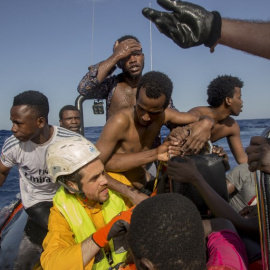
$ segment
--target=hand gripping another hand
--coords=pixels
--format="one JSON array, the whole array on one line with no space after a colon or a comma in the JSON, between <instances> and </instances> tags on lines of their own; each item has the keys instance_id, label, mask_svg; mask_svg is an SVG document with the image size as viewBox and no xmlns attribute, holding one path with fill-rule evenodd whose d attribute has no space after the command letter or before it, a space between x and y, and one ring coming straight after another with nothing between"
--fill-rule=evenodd
<instances>
[{"instance_id":1,"label":"hand gripping another hand","mask_svg":"<svg viewBox=\"0 0 270 270\"><path fill-rule=\"evenodd\" d=\"M209 12L202 7L188 2L169 0L157 0L157 3L165 9L173 12L163 12L148 8L144 8L142 11L143 15L155 24L161 33L172 39L176 44L182 48L189 48L203 44L207 47L211 48L211 52L221 36L221 16L217 11Z\"/></svg>"}]
</instances>

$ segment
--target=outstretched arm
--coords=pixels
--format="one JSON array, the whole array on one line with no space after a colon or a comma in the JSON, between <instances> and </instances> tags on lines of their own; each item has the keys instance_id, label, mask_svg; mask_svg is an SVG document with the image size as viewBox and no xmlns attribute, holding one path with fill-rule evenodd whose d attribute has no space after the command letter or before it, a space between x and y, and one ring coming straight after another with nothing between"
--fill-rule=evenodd
<instances>
[{"instance_id":1,"label":"outstretched arm","mask_svg":"<svg viewBox=\"0 0 270 270\"><path fill-rule=\"evenodd\" d=\"M233 155L235 159L238 164L247 163L247 155L243 147L240 135L240 129L237 123L235 122L233 125L232 129L231 127L232 133L231 135L227 137L227 141Z\"/></svg>"},{"instance_id":2,"label":"outstretched arm","mask_svg":"<svg viewBox=\"0 0 270 270\"><path fill-rule=\"evenodd\" d=\"M243 21L221 18L219 13L215 11L209 12L202 7L188 2L171 0L157 0L158 4L170 12L163 12L148 8L144 8L142 12L144 16L152 21L156 25L160 32L173 40L176 44L182 48L189 48L203 44L208 47L210 47L212 52L216 44L219 43L226 46L259 56L270 59L270 22L263 22Z\"/></svg>"},{"instance_id":3,"label":"outstretched arm","mask_svg":"<svg viewBox=\"0 0 270 270\"><path fill-rule=\"evenodd\" d=\"M158 160L161 161L166 161L169 159L169 155L172 151L172 154L176 155L180 153L181 152L175 153L175 148L177 147L172 147L170 142L166 141L168 142L165 142L157 148L144 151L142 151L134 153L115 153L106 164L105 168L109 171L120 172L128 171L147 164Z\"/></svg>"},{"instance_id":4,"label":"outstretched arm","mask_svg":"<svg viewBox=\"0 0 270 270\"><path fill-rule=\"evenodd\" d=\"M221 18L219 12L209 12L202 7L188 2L171 0L157 0L158 5L171 12L162 12L148 8L144 8L142 12L144 16L152 21L156 25L160 32L173 40L176 44L182 48L189 48L203 44L208 47L213 47L220 37L221 29Z\"/></svg>"},{"instance_id":5,"label":"outstretched arm","mask_svg":"<svg viewBox=\"0 0 270 270\"><path fill-rule=\"evenodd\" d=\"M130 120L128 115L123 112L120 112L109 118L104 127L99 139L96 144L97 147L101 153L100 156L101 161L105 164L105 169L108 171L117 172L121 172L133 169L154 161L158 160L167 161L169 157L168 149L171 144L170 142L166 142L157 148L144 151L136 151L128 153L121 153L117 152L121 144L125 143L129 138L125 139L130 135Z\"/></svg>"},{"instance_id":6,"label":"outstretched arm","mask_svg":"<svg viewBox=\"0 0 270 270\"><path fill-rule=\"evenodd\" d=\"M221 38L219 41L220 44L252 54L262 57L270 59L270 22L262 22L238 20L226 19L222 18Z\"/></svg>"},{"instance_id":7,"label":"outstretched arm","mask_svg":"<svg viewBox=\"0 0 270 270\"><path fill-rule=\"evenodd\" d=\"M222 217L227 219L231 221L237 229L243 230L249 233L252 231L258 233L259 229L258 218L256 217L247 219L243 218L222 198L213 190L203 178L199 172L195 163L191 158L185 157L183 159L183 163L172 161L173 160L168 161L168 165L167 169L169 177L174 180L179 182L192 184L198 191L209 208L213 213L217 217Z\"/></svg>"},{"instance_id":8,"label":"outstretched arm","mask_svg":"<svg viewBox=\"0 0 270 270\"><path fill-rule=\"evenodd\" d=\"M128 198L132 203L133 205L137 205L138 204L142 201L150 197L134 188L133 186L128 186L116 180L110 176L111 175L106 174L106 178L108 179L108 185L109 189L113 190Z\"/></svg>"}]
</instances>

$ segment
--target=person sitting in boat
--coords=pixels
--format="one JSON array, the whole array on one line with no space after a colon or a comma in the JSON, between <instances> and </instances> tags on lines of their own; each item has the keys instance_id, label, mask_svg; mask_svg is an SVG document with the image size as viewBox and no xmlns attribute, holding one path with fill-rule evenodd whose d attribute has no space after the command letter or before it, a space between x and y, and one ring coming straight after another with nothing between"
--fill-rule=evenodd
<instances>
[{"instance_id":1,"label":"person sitting in boat","mask_svg":"<svg viewBox=\"0 0 270 270\"><path fill-rule=\"evenodd\" d=\"M59 114L59 121L60 127L62 127L75 132L80 133L81 121L80 111L73 105L66 105L60 109Z\"/></svg>"},{"instance_id":2,"label":"person sitting in boat","mask_svg":"<svg viewBox=\"0 0 270 270\"><path fill-rule=\"evenodd\" d=\"M188 112L195 115L199 117L203 115L207 115L213 118L215 123L214 127L211 132L211 142L213 143L225 137L226 137L231 151L234 156L236 161L238 164L247 163L247 156L244 149L241 141L240 132L240 128L237 122L230 116L238 116L242 110L243 104L241 97L241 89L243 86L243 82L237 77L227 75L223 75L216 78L212 80L208 86L207 93L208 97L207 101L210 106L201 106L192 108ZM177 137L177 128L170 134Z\"/></svg>"},{"instance_id":3,"label":"person sitting in boat","mask_svg":"<svg viewBox=\"0 0 270 270\"><path fill-rule=\"evenodd\" d=\"M173 88L172 82L166 74L154 70L143 75L138 84L138 88L136 98L136 106L124 109L110 117L106 123L96 144L97 147L101 153L100 158L105 165L106 171L113 172L112 177L121 181L123 175L138 189L144 188L146 184L152 177L145 169L146 163L157 161L167 161L170 154L179 154L180 148L179 142L171 144L170 141L165 142L160 146L154 149L151 149L154 140L164 123L169 121L174 124L183 125L192 124L188 126L192 135L188 137L186 141L195 152L199 151L203 147L210 137L211 128L213 127L213 119L207 116L200 118L189 113L180 112L167 108L170 100ZM183 126L183 139L188 134L187 130Z\"/></svg>"},{"instance_id":4,"label":"person sitting in boat","mask_svg":"<svg viewBox=\"0 0 270 270\"><path fill-rule=\"evenodd\" d=\"M13 166L17 165L19 172L21 199L26 212L33 221L42 227L47 230L48 218L52 203L52 199L60 185L54 185L51 181L51 177L49 176L45 159L45 154L48 147L55 142L61 140L66 137L81 136L81 135L60 127L48 125L49 102L45 95L38 91L29 90L21 93L14 97L13 104L10 111L10 118L12 122L12 129L13 135L6 139L2 148L0 167L0 186L2 186Z\"/></svg>"},{"instance_id":5,"label":"person sitting in boat","mask_svg":"<svg viewBox=\"0 0 270 270\"><path fill-rule=\"evenodd\" d=\"M229 196L229 201L236 211L240 212L246 207L256 205L256 182L255 173L249 171L247 162L234 167L228 174L227 172L226 176L227 188Z\"/></svg>"},{"instance_id":6,"label":"person sitting in boat","mask_svg":"<svg viewBox=\"0 0 270 270\"><path fill-rule=\"evenodd\" d=\"M60 183L61 186L54 197L49 220L48 233L44 240L43 245L44 251L41 256L41 265L44 270L59 269L108 269L125 261L128 249L125 236L121 238L121 234L125 233L130 221L132 203L126 198L108 188L108 181L104 170L104 166L99 157L100 153L94 145L89 141L82 137L78 138L74 137L57 142L48 148L46 160L48 165L48 171L52 178L53 183ZM141 198L136 198L142 200L148 198L145 194L141 194ZM109 239L114 236L118 236L112 240Z\"/></svg>"},{"instance_id":7,"label":"person sitting in boat","mask_svg":"<svg viewBox=\"0 0 270 270\"><path fill-rule=\"evenodd\" d=\"M144 56L141 44L137 37L130 35L126 35L117 39L113 47L113 53L105 60L88 68L89 70L80 82L77 89L80 94L91 99L106 99L106 120L120 110L131 107L134 107L136 103L136 95L138 83L142 75L144 64ZM159 146L161 143L160 134L158 134L153 144L154 148ZM166 127L171 130L175 126L170 123L165 123ZM116 75L112 75L117 68L121 68L122 72ZM168 107L177 110L174 106L171 98Z\"/></svg>"},{"instance_id":8,"label":"person sitting in boat","mask_svg":"<svg viewBox=\"0 0 270 270\"><path fill-rule=\"evenodd\" d=\"M249 260L252 262L258 259L261 255L260 244L259 223L258 216L251 215L251 216L239 214L234 208L213 190L210 186L202 176L198 170L194 160L188 157L174 157L167 162L167 169L168 177L172 180L190 184L197 190L210 210L212 214L216 217L221 217L230 220L236 228L241 235L241 237L245 243L248 251Z\"/></svg>"},{"instance_id":9,"label":"person sitting in boat","mask_svg":"<svg viewBox=\"0 0 270 270\"><path fill-rule=\"evenodd\" d=\"M236 230L230 221L223 219L219 219L201 220L200 214L195 206L189 199L182 195L173 193L175 194L161 194L150 198L137 205L132 214L128 235L128 242L135 261L135 266L131 264L126 267L120 268L121 270L136 269L158 270L201 269L234 269L241 270L248 269L248 262L244 244L239 237Z\"/></svg>"},{"instance_id":10,"label":"person sitting in boat","mask_svg":"<svg viewBox=\"0 0 270 270\"><path fill-rule=\"evenodd\" d=\"M244 215L248 214L249 215L256 213L253 206L256 206L257 202L256 197L256 180L254 172L249 171L247 163L240 164L235 166L231 171L229 164L229 159L227 153L222 149L224 148L214 145L212 151L222 157L223 157L223 162L225 166L227 171L230 170L227 174L226 175L226 184L229 197L229 202L234 209L241 214Z\"/></svg>"}]
</instances>

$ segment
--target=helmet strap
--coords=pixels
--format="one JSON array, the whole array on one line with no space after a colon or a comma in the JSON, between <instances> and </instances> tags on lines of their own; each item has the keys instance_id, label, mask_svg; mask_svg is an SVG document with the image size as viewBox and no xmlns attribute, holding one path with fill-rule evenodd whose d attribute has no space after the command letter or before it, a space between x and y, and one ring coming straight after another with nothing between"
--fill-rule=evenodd
<instances>
[{"instance_id":1,"label":"helmet strap","mask_svg":"<svg viewBox=\"0 0 270 270\"><path fill-rule=\"evenodd\" d=\"M76 194L82 198L85 199L86 197L83 191L80 191L73 188L67 185L61 181L58 181L61 185L69 191Z\"/></svg>"}]
</instances>

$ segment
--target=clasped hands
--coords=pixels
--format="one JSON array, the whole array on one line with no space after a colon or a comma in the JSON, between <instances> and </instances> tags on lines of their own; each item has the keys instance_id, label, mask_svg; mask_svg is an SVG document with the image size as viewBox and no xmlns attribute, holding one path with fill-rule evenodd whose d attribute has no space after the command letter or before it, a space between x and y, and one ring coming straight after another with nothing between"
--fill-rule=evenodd
<instances>
[{"instance_id":1,"label":"clasped hands","mask_svg":"<svg viewBox=\"0 0 270 270\"><path fill-rule=\"evenodd\" d=\"M170 142L168 149L168 153L170 157L180 155L185 155L198 154L203 148L209 140L211 136L210 130L204 128L198 122L182 127L178 127L172 130L168 136L165 140L165 143Z\"/></svg>"}]
</instances>

